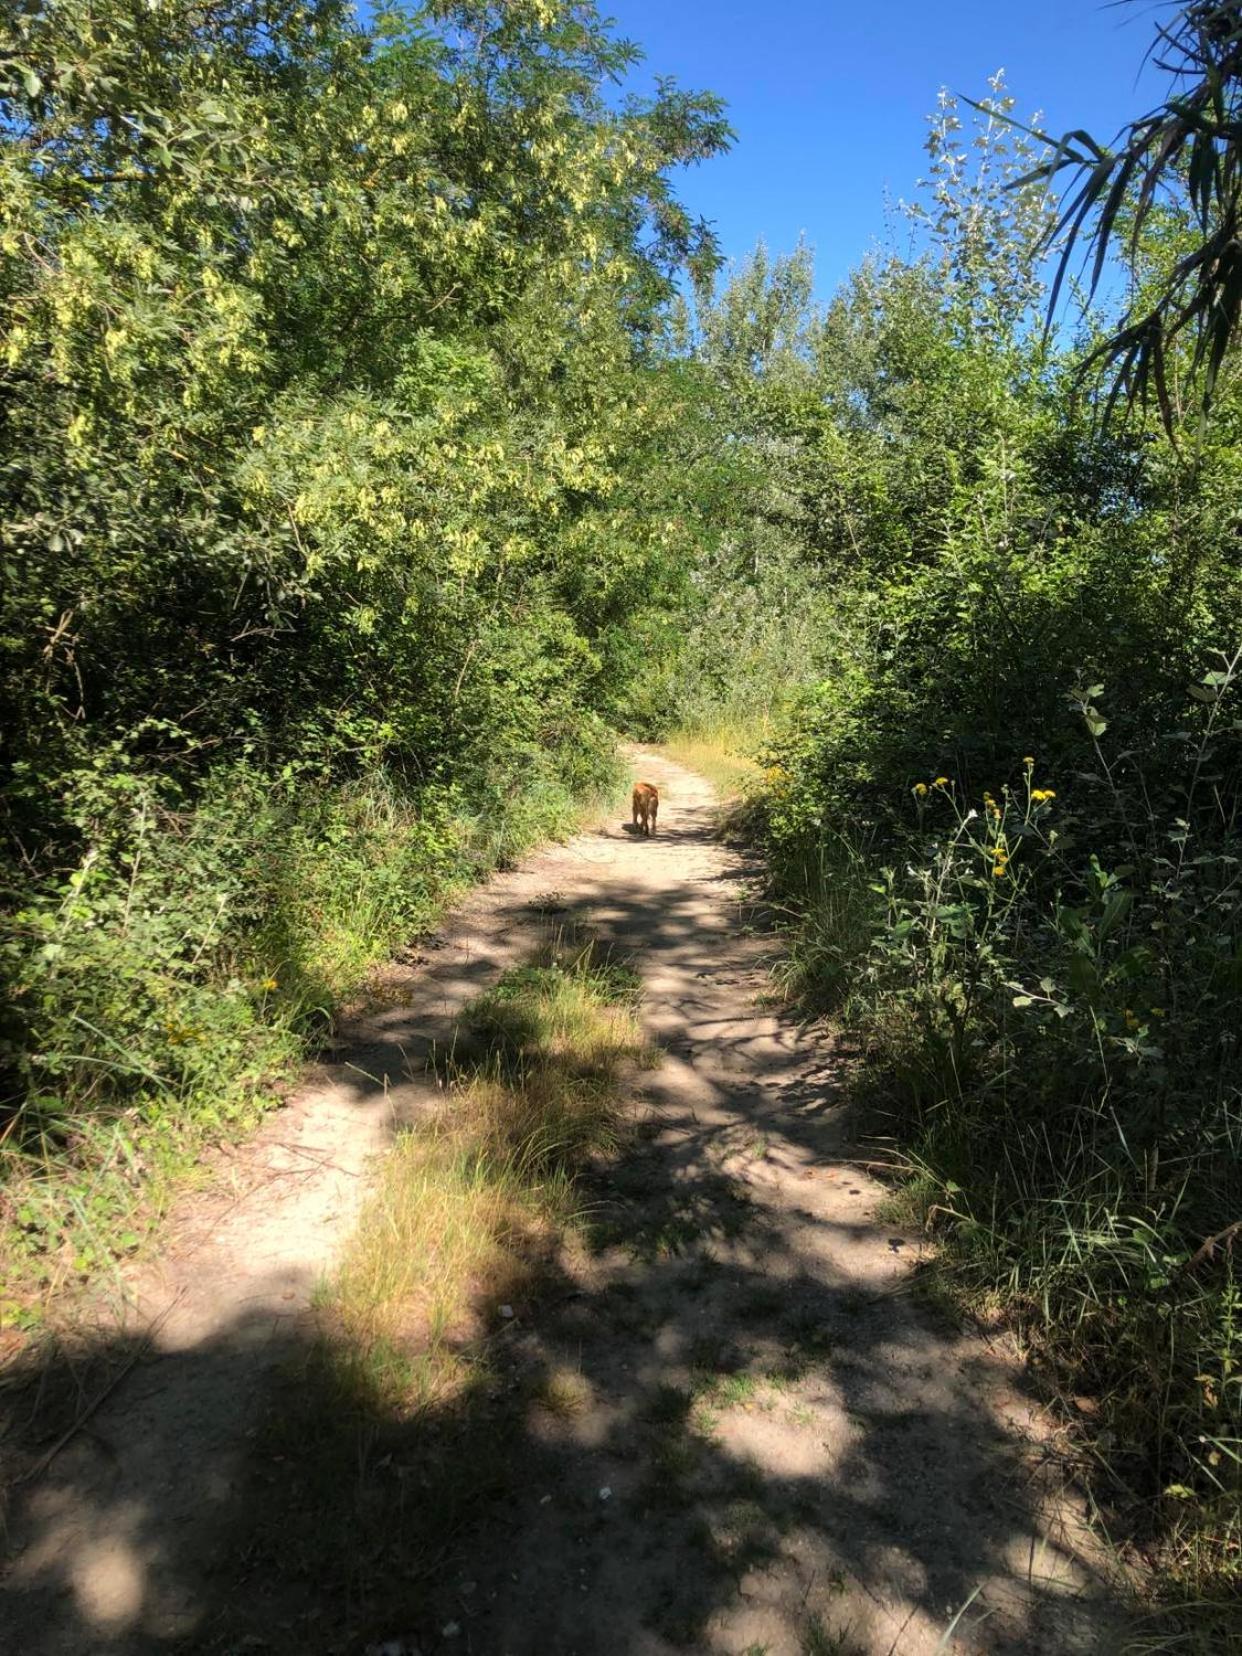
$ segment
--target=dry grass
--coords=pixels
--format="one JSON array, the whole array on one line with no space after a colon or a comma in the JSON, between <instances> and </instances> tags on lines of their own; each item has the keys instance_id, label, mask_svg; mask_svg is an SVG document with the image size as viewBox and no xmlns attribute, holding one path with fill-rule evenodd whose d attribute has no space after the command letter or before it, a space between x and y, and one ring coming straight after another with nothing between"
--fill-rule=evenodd
<instances>
[{"instance_id":1,"label":"dry grass","mask_svg":"<svg viewBox=\"0 0 1242 1656\"><path fill-rule=\"evenodd\" d=\"M584 1412L593 1402L593 1393L590 1383L580 1371L557 1365L545 1376L539 1390L537 1401L550 1414L563 1418L571 1418Z\"/></svg>"},{"instance_id":2,"label":"dry grass","mask_svg":"<svg viewBox=\"0 0 1242 1656\"><path fill-rule=\"evenodd\" d=\"M709 780L726 800L743 794L762 774L754 754L761 749L768 733L767 721L741 723L721 721L717 723L691 726L673 733L661 746L670 758Z\"/></svg>"},{"instance_id":3,"label":"dry grass","mask_svg":"<svg viewBox=\"0 0 1242 1656\"><path fill-rule=\"evenodd\" d=\"M589 1159L615 1148L627 1069L648 1059L637 1016L637 991L633 975L587 950L560 954L510 973L470 1011L463 1033L477 1055L452 1071L444 1105L433 1122L403 1135L389 1153L333 1281L320 1301L337 1358L389 1405L418 1408L440 1400L471 1375L479 1335L533 1290L576 1211L576 1175Z\"/></svg>"},{"instance_id":4,"label":"dry grass","mask_svg":"<svg viewBox=\"0 0 1242 1656\"><path fill-rule=\"evenodd\" d=\"M585 1182L623 1137L629 1075L650 1058L639 1024L637 979L590 949L560 949L507 975L467 1012L435 1117L400 1136L385 1157L338 1267L318 1298L319 1337L296 1355L273 1394L256 1449L246 1528L238 1543L253 1568L280 1580L309 1580L345 1644L354 1638L359 1604L377 1624L412 1615L441 1578L458 1538L486 1512L512 1501L529 1410L567 1420L591 1403L588 1383L572 1369L516 1364L504 1332L557 1277L584 1205Z\"/></svg>"}]
</instances>

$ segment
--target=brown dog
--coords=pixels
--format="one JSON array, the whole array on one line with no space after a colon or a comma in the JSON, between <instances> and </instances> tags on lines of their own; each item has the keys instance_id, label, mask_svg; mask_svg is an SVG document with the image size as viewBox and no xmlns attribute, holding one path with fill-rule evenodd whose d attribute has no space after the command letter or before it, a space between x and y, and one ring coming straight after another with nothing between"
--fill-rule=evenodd
<instances>
[{"instance_id":1,"label":"brown dog","mask_svg":"<svg viewBox=\"0 0 1242 1656\"><path fill-rule=\"evenodd\" d=\"M651 835L655 834L659 802L659 795L656 786L646 782L639 782L634 787L632 797L632 818L634 827L641 830L644 835Z\"/></svg>"}]
</instances>

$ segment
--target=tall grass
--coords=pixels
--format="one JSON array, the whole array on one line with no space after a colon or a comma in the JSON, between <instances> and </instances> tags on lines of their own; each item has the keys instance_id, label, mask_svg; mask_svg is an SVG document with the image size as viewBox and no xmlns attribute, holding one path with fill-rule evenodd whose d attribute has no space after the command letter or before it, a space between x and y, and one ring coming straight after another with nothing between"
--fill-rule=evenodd
<instances>
[{"instance_id":1,"label":"tall grass","mask_svg":"<svg viewBox=\"0 0 1242 1656\"><path fill-rule=\"evenodd\" d=\"M778 982L789 996L814 1013L838 1012L848 1004L860 961L864 959L871 940L876 911L867 838L863 834L828 831L783 847L771 846L771 872L774 888L782 900L774 904L774 913L785 921L785 949L775 971ZM768 775L768 797L783 784L779 775ZM757 801L756 819L762 821L763 799Z\"/></svg>"},{"instance_id":2,"label":"tall grass","mask_svg":"<svg viewBox=\"0 0 1242 1656\"><path fill-rule=\"evenodd\" d=\"M742 795L762 778L762 769L759 758L771 728L770 722L764 717L728 716L721 714L675 729L662 740L661 746L672 760L705 777L726 800Z\"/></svg>"}]
</instances>

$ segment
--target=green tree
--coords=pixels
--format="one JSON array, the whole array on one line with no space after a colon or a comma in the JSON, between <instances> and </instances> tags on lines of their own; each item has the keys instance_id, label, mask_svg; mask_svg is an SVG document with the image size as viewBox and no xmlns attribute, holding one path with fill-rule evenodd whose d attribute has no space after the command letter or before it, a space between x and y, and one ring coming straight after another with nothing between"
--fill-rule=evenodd
<instances>
[{"instance_id":1,"label":"green tree","mask_svg":"<svg viewBox=\"0 0 1242 1656\"><path fill-rule=\"evenodd\" d=\"M2 1143L59 1147L130 1106L174 1118L205 1078L253 1075L264 1026L326 1005L448 885L564 818L564 800L598 783L610 763L602 720L643 665L617 643L679 583L669 533L633 478L663 430L648 393L678 282L704 277L716 258L712 235L678 203L670 175L729 142L719 100L662 82L653 98L614 103L610 84L636 57L586 2L537 0L394 7L364 26L347 5L174 0L23 0L0 21L0 882L6 903L0 957L7 978L0 1109L18 1119Z\"/></svg>"}]
</instances>

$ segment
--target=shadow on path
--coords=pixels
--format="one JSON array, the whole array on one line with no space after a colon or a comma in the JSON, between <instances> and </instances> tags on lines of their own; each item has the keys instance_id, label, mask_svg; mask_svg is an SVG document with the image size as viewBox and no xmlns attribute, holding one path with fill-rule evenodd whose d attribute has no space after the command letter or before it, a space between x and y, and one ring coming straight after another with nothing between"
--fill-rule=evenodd
<instances>
[{"instance_id":1,"label":"shadow on path","mask_svg":"<svg viewBox=\"0 0 1242 1656\"><path fill-rule=\"evenodd\" d=\"M637 1079L633 1142L586 1181L584 1228L527 1305L478 1307L487 1332L475 1382L449 1404L402 1419L328 1370L297 1260L207 1340L145 1357L44 1478L17 1490L11 1520L17 1548L6 1584L16 1652L359 1652L388 1640L394 1653L472 1652L472 1656L652 1656L681 1650L739 1653L1104 1652L1118 1647L1122 1608L1041 1443L1022 1428L1035 1411L1011 1365L977 1339L944 1328L903 1289L916 1243L874 1220L878 1191L849 1160L829 1051L757 1003L765 943L726 886L740 865L716 843L707 788L664 764L668 803L651 841L615 828L559 855L560 889L499 888L488 908L496 939L520 951L572 927L625 951L644 972L648 1031L664 1052L660 1068ZM404 1086L452 1035L453 1016L433 1014L440 972L457 1000L495 980L494 957L422 967L418 1019L407 1004L377 1016L350 1052L349 1086L360 1108L390 1096L396 1130L417 1122L426 1087ZM49 1434L133 1348L112 1336L44 1376L27 1403Z\"/></svg>"}]
</instances>

